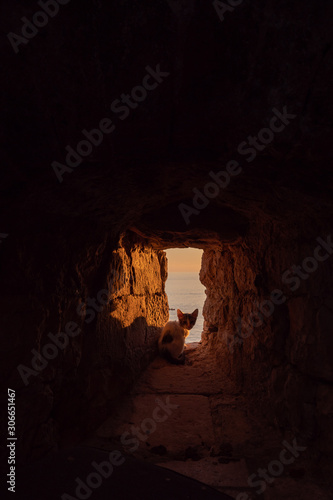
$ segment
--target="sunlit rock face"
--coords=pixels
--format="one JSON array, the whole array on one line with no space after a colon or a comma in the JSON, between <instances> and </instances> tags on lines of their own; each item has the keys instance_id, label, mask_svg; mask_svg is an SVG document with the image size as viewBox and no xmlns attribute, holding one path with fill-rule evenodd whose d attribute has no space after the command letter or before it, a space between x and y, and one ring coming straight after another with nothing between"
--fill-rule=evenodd
<instances>
[{"instance_id":1,"label":"sunlit rock face","mask_svg":"<svg viewBox=\"0 0 333 500\"><path fill-rule=\"evenodd\" d=\"M156 355L157 338L169 315L167 299L164 289L167 272L165 252L144 247L138 238L129 240L122 237L117 246L110 243L107 237L99 244L90 242L86 248L81 248L68 236L68 241L62 238L63 252L59 244L55 253L49 254L50 262L46 263L41 256L34 255L34 262L22 269L19 285L23 295L7 297L3 319L12 347L11 356L2 357L2 366L7 378L8 387L15 387L17 392L17 420L19 424L20 461L30 456L38 456L58 445L60 440L65 444L77 439L108 415L116 399L127 391L138 375ZM35 276L34 289L25 288L31 276ZM44 280L40 277L49 267L48 280ZM75 253L75 265L71 266L69 262Z\"/></svg>"},{"instance_id":2,"label":"sunlit rock face","mask_svg":"<svg viewBox=\"0 0 333 500\"><path fill-rule=\"evenodd\" d=\"M208 292L203 312L206 322L202 341L215 351L219 367L228 376L237 381L246 391L264 399L265 411L284 428L292 428L294 433L306 440L314 440L323 452L332 451L333 399L332 331L333 319L333 291L331 279L333 268L333 250L330 246L330 233L323 227L314 228L309 225L307 238L288 232L287 225L274 224L259 225L239 244L224 245L222 249L208 250L204 252L200 277Z\"/></svg>"},{"instance_id":3,"label":"sunlit rock face","mask_svg":"<svg viewBox=\"0 0 333 500\"><path fill-rule=\"evenodd\" d=\"M88 332L84 364L87 380L87 396L96 418L100 419L102 411L106 415L114 398L125 392L131 385L141 371L156 354L157 338L169 315L167 297L164 289L167 272L165 252L144 247L138 240L129 242L121 241L119 247L112 252L103 299L107 296L107 300L96 317L96 322L91 322L86 326L89 308L87 299L83 299L84 306L82 310L84 323L83 330Z\"/></svg>"}]
</instances>

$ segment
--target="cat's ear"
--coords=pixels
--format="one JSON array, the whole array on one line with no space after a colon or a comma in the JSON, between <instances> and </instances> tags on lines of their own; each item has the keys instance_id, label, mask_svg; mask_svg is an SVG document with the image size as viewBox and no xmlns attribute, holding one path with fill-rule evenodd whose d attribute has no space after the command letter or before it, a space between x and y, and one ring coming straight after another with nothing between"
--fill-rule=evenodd
<instances>
[{"instance_id":1,"label":"cat's ear","mask_svg":"<svg viewBox=\"0 0 333 500\"><path fill-rule=\"evenodd\" d=\"M183 317L184 315L180 309L177 309L177 315L178 319L184 318Z\"/></svg>"},{"instance_id":2,"label":"cat's ear","mask_svg":"<svg viewBox=\"0 0 333 500\"><path fill-rule=\"evenodd\" d=\"M197 309L190 315L193 316L195 318L197 318L198 314L198 309Z\"/></svg>"}]
</instances>

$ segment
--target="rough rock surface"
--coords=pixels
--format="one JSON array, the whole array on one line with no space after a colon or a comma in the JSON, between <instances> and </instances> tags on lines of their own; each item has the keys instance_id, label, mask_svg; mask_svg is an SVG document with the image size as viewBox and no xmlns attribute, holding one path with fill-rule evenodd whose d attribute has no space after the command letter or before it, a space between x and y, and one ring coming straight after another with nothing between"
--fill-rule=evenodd
<instances>
[{"instance_id":1,"label":"rough rock surface","mask_svg":"<svg viewBox=\"0 0 333 500\"><path fill-rule=\"evenodd\" d=\"M294 437L290 434L276 430L256 407L249 394L238 392L234 383L217 368L214 355L207 346L188 344L186 351L186 362L184 366L173 366L158 357L148 368L132 389L130 396L124 398L114 409L110 416L89 439L85 444L107 450L118 449L132 454L136 458L141 458L198 480L234 498L252 498L258 487L258 478L251 484L249 477L261 467L266 469L272 461L278 459L285 440L292 444ZM282 473L269 477L270 482L265 486L264 500L284 498L283 494L298 491L298 497L304 500L311 500L314 494L324 500L329 500L329 481L324 471L320 474L311 465L311 454L304 449L293 462L284 468Z\"/></svg>"},{"instance_id":2,"label":"rough rock surface","mask_svg":"<svg viewBox=\"0 0 333 500\"><path fill-rule=\"evenodd\" d=\"M89 429L106 417L108 410L118 396L128 390L138 375L156 353L156 342L162 326L168 320L168 303L164 288L167 273L165 252L145 248L137 242L124 240L113 251L111 245L106 243L101 247L91 246L85 251L81 251L74 275L66 276L67 261L63 263L61 275L54 277L58 290L43 298L39 290L40 303L34 307L31 293L21 297L21 309L15 318L10 317L10 307L3 319L11 331L11 344L21 346L15 357L3 357L2 366L7 378L8 387L16 387L19 459L24 460L28 455L37 456L55 447L60 438L65 442L75 442ZM66 348L56 348L56 355L48 360L44 369L20 376L18 365L32 369L35 355L31 351L43 354L46 344L55 345L48 335L66 331L69 322L75 322L79 329L79 335L69 339ZM32 319L38 334L36 340L27 336L23 337L24 328L18 328L18 322L29 324ZM34 274L35 268L26 268L26 274ZM26 309L28 317L24 318L22 308ZM42 325L38 323L41 314L44 318ZM56 314L55 308L59 309L59 318ZM21 276L21 287L25 276ZM33 310L39 306L39 313ZM8 305L12 297L7 297ZM36 427L40 428L36 436Z\"/></svg>"},{"instance_id":3,"label":"rough rock surface","mask_svg":"<svg viewBox=\"0 0 333 500\"><path fill-rule=\"evenodd\" d=\"M333 272L333 258L323 248L320 255L328 255L326 260L307 267L307 258L312 258L318 242L314 236L307 241L291 241L282 226L275 228L268 225L258 233L250 234L239 244L225 245L222 250L208 250L204 252L200 277L208 292L203 313L206 320L203 339L216 354L217 362L223 372L259 398L266 393L270 395L270 405L263 403L268 412L272 411L282 428L290 426L294 433L310 441L316 439L321 452L327 452L331 442L333 420L332 407L333 400L332 367L333 312L331 305L333 294L331 277ZM295 278L296 274L291 272L287 281L282 276L294 265L301 265L305 279ZM317 235L327 242L327 235L317 227ZM272 292L277 290L278 303L272 302ZM323 412L323 397L325 393L325 411ZM314 268L309 273L304 270Z\"/></svg>"}]
</instances>

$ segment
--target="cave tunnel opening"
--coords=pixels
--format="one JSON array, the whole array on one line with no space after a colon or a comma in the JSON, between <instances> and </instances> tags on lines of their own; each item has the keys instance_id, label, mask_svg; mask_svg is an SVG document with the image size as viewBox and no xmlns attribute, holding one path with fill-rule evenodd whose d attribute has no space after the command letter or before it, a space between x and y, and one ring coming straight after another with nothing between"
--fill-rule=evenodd
<instances>
[{"instance_id":1,"label":"cave tunnel opening","mask_svg":"<svg viewBox=\"0 0 333 500\"><path fill-rule=\"evenodd\" d=\"M331 265L329 258L321 263L309 279L301 282L299 295L292 294L281 280L287 267L315 253L317 229L296 247L289 233L277 222L258 221L246 232L246 222L229 210L214 222L206 209L212 225L209 230L206 223L182 232L170 218L170 209L165 227L161 227L161 216L157 213L158 225L132 227L110 241L101 239L82 248L78 266L57 278L68 292L67 302L60 303L62 310L61 322L56 324L51 316L46 331L63 331L66 323L77 322L81 332L47 365L53 369L54 381L46 370L31 379L31 387L43 380L46 388L57 396L50 407L48 424L49 440L44 445L43 451L58 440L58 428L65 448L77 428L78 442L90 433L95 432L90 442L95 446L114 444L128 448L129 441L138 439L137 457L165 461L165 449L170 460L209 460L233 461L236 457L253 456L271 440L273 426L289 433L290 439L309 436L324 453L330 446L330 428L322 409L325 397L330 398L331 362L328 349L321 351L323 342L330 342L330 322L324 304L317 302L319 285L324 295L330 286L325 270ZM163 326L169 320L169 307L167 295L168 252L177 249L184 252L188 248L201 253L200 281L206 289L204 311L205 325L201 345L186 354L188 363L181 367L170 365L157 355L157 341ZM238 319L246 320L280 286L286 298L261 325L256 325L252 333L239 337ZM167 421L168 429L159 421L148 440L132 437L138 426L146 436L155 411L156 399L164 403L167 394L172 404L180 408ZM128 396L132 398L120 420L115 412ZM317 301L316 316L308 321L310 301ZM28 366L32 359L31 346L27 341L27 359L22 361ZM270 457L279 452L280 439L269 453ZM258 403L261 414L252 413L250 405ZM41 342L40 353L51 340L47 338ZM29 397L25 389L19 394L22 401ZM265 413L271 428L260 420ZM41 398L41 405L49 397L46 391ZM36 428L41 422L36 418Z\"/></svg>"},{"instance_id":2,"label":"cave tunnel opening","mask_svg":"<svg viewBox=\"0 0 333 500\"><path fill-rule=\"evenodd\" d=\"M304 356L312 356L305 345L300 345L301 325L295 314L305 318L304 286L309 287L309 293L316 293L311 281L302 283L302 296L292 296L283 277L288 265L314 252L312 246L316 241L306 241L296 249L292 239L278 226L258 223L245 235L238 232L210 232L198 229L192 232L157 230L134 231L140 237L132 243L131 249L135 254L136 266L135 279L140 281L140 271L144 278L150 311L157 304L156 297L167 293L172 308L166 275L168 254L176 250L185 251L184 246L201 251L200 281L206 288L206 300L204 308L205 324L201 346L188 353L188 362L181 368L166 364L160 365L157 357L144 368L132 402L133 411L125 417L145 433L154 428L148 440L143 442L138 434L136 452L138 457L159 462L167 459L178 461L174 470L195 475L190 466L180 465L179 461L219 460L227 464L236 457L251 456L260 461L265 461L265 445L270 447L269 456L280 453L283 436L305 448L308 441L316 440L322 423L317 413L321 401L316 399L316 379L294 364L300 348ZM155 425L147 416L147 408L154 412L152 395L159 400L166 393L180 408L178 416L170 416L170 422L164 426ZM120 421L105 424L98 431L99 435L117 432L131 432ZM149 268L161 276L160 285L153 287ZM190 436L188 441L173 436L176 427L178 435ZM327 281L321 273L315 279ZM328 369L326 357L322 369ZM160 300L161 312L166 303ZM127 436L123 444L131 445ZM252 319L252 331L247 327ZM156 342L156 333L151 342Z\"/></svg>"},{"instance_id":3,"label":"cave tunnel opening","mask_svg":"<svg viewBox=\"0 0 333 500\"><path fill-rule=\"evenodd\" d=\"M168 297L169 311L169 320L173 321L177 320L177 309L180 309L184 314L189 314L198 309L198 317L186 340L186 343L197 343L201 341L201 337L204 327L203 307L206 296L205 293L205 288L200 279L201 262L202 258L203 250L195 248L173 248L166 250L168 265L168 277L165 286L165 290Z\"/></svg>"}]
</instances>

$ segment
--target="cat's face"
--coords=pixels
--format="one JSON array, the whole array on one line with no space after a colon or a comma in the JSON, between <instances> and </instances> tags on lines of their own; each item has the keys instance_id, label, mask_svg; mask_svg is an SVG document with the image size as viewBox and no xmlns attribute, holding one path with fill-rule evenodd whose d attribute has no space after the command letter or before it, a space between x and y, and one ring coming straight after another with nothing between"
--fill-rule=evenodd
<instances>
[{"instance_id":1,"label":"cat's face","mask_svg":"<svg viewBox=\"0 0 333 500\"><path fill-rule=\"evenodd\" d=\"M195 325L197 317L198 317L198 309L195 310L192 314L184 313L179 309L177 309L177 314L181 327L186 329L189 330Z\"/></svg>"}]
</instances>

